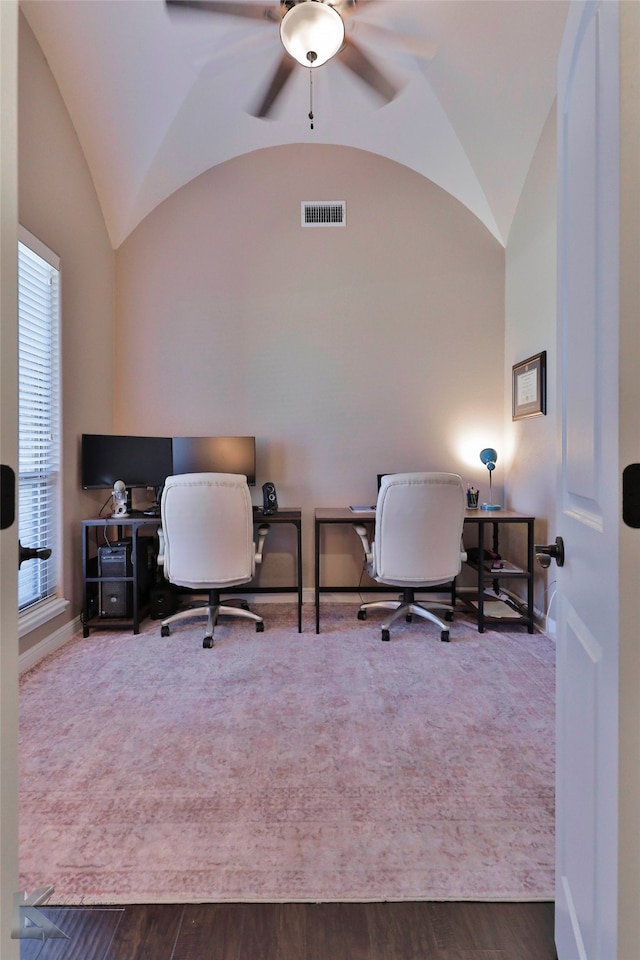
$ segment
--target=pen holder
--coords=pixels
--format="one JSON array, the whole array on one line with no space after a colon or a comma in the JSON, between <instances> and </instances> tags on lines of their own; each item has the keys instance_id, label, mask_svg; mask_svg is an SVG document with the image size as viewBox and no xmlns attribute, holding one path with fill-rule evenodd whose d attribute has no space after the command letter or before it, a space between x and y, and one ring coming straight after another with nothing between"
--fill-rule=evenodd
<instances>
[{"instance_id":1,"label":"pen holder","mask_svg":"<svg viewBox=\"0 0 640 960\"><path fill-rule=\"evenodd\" d=\"M468 490L466 494L467 502L467 509L478 509L479 490Z\"/></svg>"}]
</instances>

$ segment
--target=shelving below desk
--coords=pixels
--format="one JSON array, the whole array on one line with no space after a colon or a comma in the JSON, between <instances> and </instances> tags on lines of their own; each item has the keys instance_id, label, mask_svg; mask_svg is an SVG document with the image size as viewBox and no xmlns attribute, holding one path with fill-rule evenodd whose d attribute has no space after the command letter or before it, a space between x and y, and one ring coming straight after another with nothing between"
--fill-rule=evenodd
<instances>
[{"instance_id":1,"label":"shelving below desk","mask_svg":"<svg viewBox=\"0 0 640 960\"><path fill-rule=\"evenodd\" d=\"M478 546L477 559L466 561L466 565L476 573L477 594L474 600L464 595L457 596L477 616L479 632L484 632L485 625L489 623L493 625L507 624L511 626L518 624L526 625L529 633L533 633L534 625L533 590L534 562L534 517L507 510L483 514L482 511L468 510L465 517L465 525L476 525L478 529ZM485 559L485 550L490 549L495 553L499 553L499 536L501 525L525 525L527 529L527 569L502 559L503 566L495 567L491 561ZM522 609L511 599L501 600L500 583L507 580L524 580L527 584L527 602L522 604ZM512 609L514 615L492 615L489 604L500 602ZM492 540L490 548L485 541L485 532L491 526Z\"/></svg>"},{"instance_id":2,"label":"shelving below desk","mask_svg":"<svg viewBox=\"0 0 640 960\"><path fill-rule=\"evenodd\" d=\"M88 637L91 629L113 630L130 629L138 635L140 622L146 614L148 603L148 593L155 570L155 553L151 547L143 552L140 545L146 541L155 541L155 537L139 537L140 531L146 529L154 534L161 521L156 517L134 516L123 518L96 518L82 521L82 556L83 600L82 611L83 637ZM101 548L114 549L118 544L123 546L120 570L114 573L114 568L101 570L99 552ZM116 616L105 615L101 608L102 591L109 589L123 613ZM96 542L94 555L89 542L90 531L103 532L103 545ZM115 539L111 539L107 534L110 529L116 530ZM124 531L128 530L131 534L125 538ZM144 560L146 569L141 568Z\"/></svg>"}]
</instances>

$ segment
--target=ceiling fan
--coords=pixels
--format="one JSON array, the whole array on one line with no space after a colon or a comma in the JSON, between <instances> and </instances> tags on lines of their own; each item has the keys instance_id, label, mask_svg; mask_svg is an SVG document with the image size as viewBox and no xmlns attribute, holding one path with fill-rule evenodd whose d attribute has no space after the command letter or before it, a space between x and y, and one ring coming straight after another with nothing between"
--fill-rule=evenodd
<instances>
[{"instance_id":1,"label":"ceiling fan","mask_svg":"<svg viewBox=\"0 0 640 960\"><path fill-rule=\"evenodd\" d=\"M281 40L284 49L272 77L252 114L260 118L268 117L291 76L297 63L313 70L335 57L348 69L372 89L384 103L393 100L399 91L398 85L385 74L355 40L346 33L344 21L376 0L276 0L275 4L254 3L249 0L164 0L170 13L194 12L228 15L254 19L278 26ZM434 44L413 36L405 36L378 25L361 23L358 27L427 60L435 55L436 48Z\"/></svg>"}]
</instances>

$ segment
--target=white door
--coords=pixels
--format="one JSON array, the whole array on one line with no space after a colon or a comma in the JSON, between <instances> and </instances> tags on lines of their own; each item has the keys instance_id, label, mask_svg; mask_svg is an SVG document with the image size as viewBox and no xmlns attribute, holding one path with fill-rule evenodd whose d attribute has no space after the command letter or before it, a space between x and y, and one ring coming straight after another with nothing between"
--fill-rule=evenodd
<instances>
[{"instance_id":1,"label":"white door","mask_svg":"<svg viewBox=\"0 0 640 960\"><path fill-rule=\"evenodd\" d=\"M17 52L18 18L17 2L0 2L0 412L0 461L17 470L17 131ZM18 669L17 604L17 524L0 532L0 957L12 960L19 956L19 941L11 939L13 895L18 889L18 773L17 726L18 718L17 695Z\"/></svg>"},{"instance_id":2,"label":"white door","mask_svg":"<svg viewBox=\"0 0 640 960\"><path fill-rule=\"evenodd\" d=\"M623 18L637 19L637 5L604 1L571 6L558 66L558 337L559 457L556 532L564 539L565 565L558 569L556 942L559 960L631 960L640 956L640 909L637 901L640 840L636 810L640 806L639 761L636 730L640 729L640 696L637 653L640 616L639 530L630 530L621 521L621 477L633 433L636 449L632 457L640 462L640 437L638 429L638 259L632 272L628 254L637 247L638 218L627 214L638 206L638 173L632 190L620 173L621 156L628 158L628 115L619 109L620 75L624 89L627 54L620 55L620 37L624 36ZM636 291L635 312L622 307L621 292L632 288Z\"/></svg>"}]
</instances>

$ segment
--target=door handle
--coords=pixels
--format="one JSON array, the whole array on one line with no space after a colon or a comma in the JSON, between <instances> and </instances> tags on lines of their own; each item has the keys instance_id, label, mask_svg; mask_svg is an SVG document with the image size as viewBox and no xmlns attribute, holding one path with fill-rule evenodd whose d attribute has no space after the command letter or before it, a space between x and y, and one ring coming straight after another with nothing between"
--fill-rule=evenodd
<instances>
[{"instance_id":1,"label":"door handle","mask_svg":"<svg viewBox=\"0 0 640 960\"><path fill-rule=\"evenodd\" d=\"M0 464L0 529L7 529L13 525L15 518L15 474L12 468L6 464Z\"/></svg>"},{"instance_id":2,"label":"door handle","mask_svg":"<svg viewBox=\"0 0 640 960\"><path fill-rule=\"evenodd\" d=\"M554 559L559 567L563 567L565 556L563 538L558 536L553 544L545 545L535 545L534 548L535 557L540 566L545 569L549 567L552 559Z\"/></svg>"},{"instance_id":3,"label":"door handle","mask_svg":"<svg viewBox=\"0 0 640 960\"><path fill-rule=\"evenodd\" d=\"M45 560L50 559L52 551L48 548L33 548L25 547L19 542L19 569L24 561L32 559Z\"/></svg>"}]
</instances>

